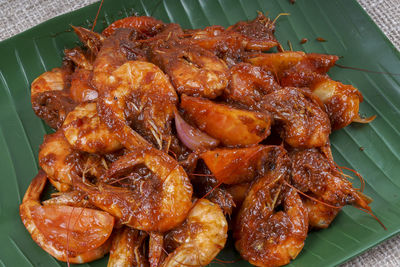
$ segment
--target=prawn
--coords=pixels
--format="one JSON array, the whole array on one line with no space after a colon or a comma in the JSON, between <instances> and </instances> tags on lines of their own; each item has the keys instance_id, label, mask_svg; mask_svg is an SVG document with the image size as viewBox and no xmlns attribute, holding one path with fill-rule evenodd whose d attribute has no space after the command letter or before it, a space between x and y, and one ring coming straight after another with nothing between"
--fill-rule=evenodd
<instances>
[{"instance_id":1,"label":"prawn","mask_svg":"<svg viewBox=\"0 0 400 267\"><path fill-rule=\"evenodd\" d=\"M23 223L33 239L41 248L60 261L67 261L73 263L82 263L92 261L103 257L109 250L110 244L109 240L114 224L114 218L106 212L85 208L79 208L63 205L50 205L42 206L40 202L40 196L45 186L47 179L46 174L40 170L37 176L34 178L24 196L20 209L20 215Z\"/></svg>"},{"instance_id":2,"label":"prawn","mask_svg":"<svg viewBox=\"0 0 400 267\"><path fill-rule=\"evenodd\" d=\"M104 168L99 158L94 155L88 155L82 152L73 149L65 137L62 130L58 130L56 133L50 134L45 136L44 141L40 147L39 152L39 164L49 177L50 180L55 187L60 191L67 191L71 189L73 175L81 176L85 172L87 172L93 176L99 177L104 170Z\"/></svg>"},{"instance_id":3,"label":"prawn","mask_svg":"<svg viewBox=\"0 0 400 267\"><path fill-rule=\"evenodd\" d=\"M113 34L117 28L132 28L139 32L145 38L151 37L155 35L164 28L165 24L161 21L149 16L131 16L133 17L128 17L115 21L107 27L107 28L103 30L102 35L107 37Z\"/></svg>"},{"instance_id":4,"label":"prawn","mask_svg":"<svg viewBox=\"0 0 400 267\"><path fill-rule=\"evenodd\" d=\"M164 242L164 235L161 233L156 232L152 232L150 233L149 244L149 251L148 255L150 266L151 267L156 267L160 266L160 263L165 259L164 248L163 246Z\"/></svg>"},{"instance_id":5,"label":"prawn","mask_svg":"<svg viewBox=\"0 0 400 267\"><path fill-rule=\"evenodd\" d=\"M110 77L115 81L111 89L103 93L100 98L98 104L98 111L102 120L109 128L113 130L120 141L127 149L133 149L138 146L148 146L148 143L141 135L145 136L149 140L158 145L159 149L168 148L171 138L171 124L178 99L175 91L166 75L156 66L151 63L140 61L129 61L114 71ZM129 124L133 125L137 132L130 127Z\"/></svg>"},{"instance_id":6,"label":"prawn","mask_svg":"<svg viewBox=\"0 0 400 267\"><path fill-rule=\"evenodd\" d=\"M317 147L325 145L328 141L331 130L329 118L327 114L322 110L317 99L311 95L307 91L291 87L286 87L271 93L265 96L262 104L263 108L272 114L276 124L279 126L281 138L288 144L293 147Z\"/></svg>"},{"instance_id":7,"label":"prawn","mask_svg":"<svg viewBox=\"0 0 400 267\"><path fill-rule=\"evenodd\" d=\"M299 190L305 193L310 192L317 198L330 205L340 208L345 205L352 205L371 211L369 204L372 200L362 193L353 188L352 184L348 181L341 177L341 175L337 170L330 155L326 155L317 148L313 148L309 149L295 149L289 153L292 163L292 184ZM325 220L321 217L321 221L312 226L317 227L321 226L326 227L330 220ZM311 207L310 202L307 207ZM315 219L312 221L319 221Z\"/></svg>"},{"instance_id":8,"label":"prawn","mask_svg":"<svg viewBox=\"0 0 400 267\"><path fill-rule=\"evenodd\" d=\"M161 267L184 266L204 266L210 263L218 253L222 250L226 243L228 226L225 216L219 206L205 199L201 199L195 202L184 223L166 234L165 238L169 244L166 245L171 249L175 249L168 256L162 264Z\"/></svg>"},{"instance_id":9,"label":"prawn","mask_svg":"<svg viewBox=\"0 0 400 267\"><path fill-rule=\"evenodd\" d=\"M279 84L277 83L272 75L261 68L247 63L240 63L230 68L230 82L228 87L226 91L226 97L231 100L245 105L251 108L257 107L262 100L263 96L280 88Z\"/></svg>"},{"instance_id":10,"label":"prawn","mask_svg":"<svg viewBox=\"0 0 400 267\"><path fill-rule=\"evenodd\" d=\"M102 35L93 31L87 29L82 27L79 27L71 26L81 42L85 45L94 56L96 56L100 50L106 38Z\"/></svg>"},{"instance_id":11,"label":"prawn","mask_svg":"<svg viewBox=\"0 0 400 267\"><path fill-rule=\"evenodd\" d=\"M67 114L74 108L76 104L70 97L66 90L68 77L70 73L67 69L55 68L53 70L43 73L32 82L31 87L31 100L32 108L36 115L45 121L51 128L57 129L61 126Z\"/></svg>"},{"instance_id":12,"label":"prawn","mask_svg":"<svg viewBox=\"0 0 400 267\"><path fill-rule=\"evenodd\" d=\"M75 71L71 74L70 79L69 96L77 103L81 103L94 100L98 98L98 92L91 84L92 75L93 67L93 62L89 58L91 56L84 52L79 48L73 48L71 49L65 49L64 51L65 59L73 62L75 66Z\"/></svg>"},{"instance_id":13,"label":"prawn","mask_svg":"<svg viewBox=\"0 0 400 267\"><path fill-rule=\"evenodd\" d=\"M346 85L340 82L335 81L324 75L313 72L289 72L282 80L282 85L305 86L309 87L313 95L317 97L321 102L322 106L326 111L330 120L332 129L335 130L345 127L354 121L363 122L360 118L358 113L359 111L359 104L363 101L363 97L360 91L351 85ZM373 120L374 116L370 119ZM367 119L365 122L369 122Z\"/></svg>"},{"instance_id":14,"label":"prawn","mask_svg":"<svg viewBox=\"0 0 400 267\"><path fill-rule=\"evenodd\" d=\"M144 267L148 266L148 263L145 257L144 252L144 246L147 235L145 232L141 231L131 228L127 227L123 227L123 228L115 230L115 232L112 239L112 243L107 267L127 267L131 266Z\"/></svg>"},{"instance_id":15,"label":"prawn","mask_svg":"<svg viewBox=\"0 0 400 267\"><path fill-rule=\"evenodd\" d=\"M93 64L93 72L92 85L98 90L100 94L114 84L115 78L111 73L129 60L145 60L146 58L143 51L139 48L137 43L135 42L137 38L137 32L132 29L119 29L112 35L105 39L101 47Z\"/></svg>"},{"instance_id":16,"label":"prawn","mask_svg":"<svg viewBox=\"0 0 400 267\"><path fill-rule=\"evenodd\" d=\"M238 221L235 229L234 236L236 240L235 246L243 258L252 264L258 266L279 266L288 264L293 259L297 257L304 245L308 230L308 218L307 211L304 207L300 197L294 189L288 189L283 187L275 182L271 182L271 177L267 177L259 180L252 185L238 215ZM277 205L277 200L281 194L283 211L274 211Z\"/></svg>"},{"instance_id":17,"label":"prawn","mask_svg":"<svg viewBox=\"0 0 400 267\"><path fill-rule=\"evenodd\" d=\"M220 26L214 26L208 27L202 30L195 30L189 33L191 34L190 42L211 51L218 56L226 61L230 67L246 59L250 51L266 51L279 44L274 36L275 22L266 17L260 12L254 20L246 22L243 21L231 26L226 29Z\"/></svg>"},{"instance_id":18,"label":"prawn","mask_svg":"<svg viewBox=\"0 0 400 267\"><path fill-rule=\"evenodd\" d=\"M75 107L75 109L68 114L63 124L62 129L65 137L73 149L75 149L91 153L110 153L118 150L122 148L122 146L115 135L105 124L101 122L97 112L97 103L83 103Z\"/></svg>"},{"instance_id":19,"label":"prawn","mask_svg":"<svg viewBox=\"0 0 400 267\"><path fill-rule=\"evenodd\" d=\"M221 95L228 84L228 68L224 62L209 51L197 46L183 43L170 48L164 48L156 47L152 49L151 60L170 76L172 82L178 93L196 96L200 96L213 99Z\"/></svg>"},{"instance_id":20,"label":"prawn","mask_svg":"<svg viewBox=\"0 0 400 267\"><path fill-rule=\"evenodd\" d=\"M234 230L235 246L243 258L247 260L252 264L258 266L279 266L287 264L299 254L304 245L308 230L308 216L307 211L304 207L300 197L294 189L287 187L283 182L289 178L289 170L284 162L286 156L278 154L274 160L276 165L273 167L267 165L268 170L264 175L253 182L237 216L237 222ZM275 211L280 204L284 209L281 211ZM283 160L283 164L278 163Z\"/></svg>"},{"instance_id":21,"label":"prawn","mask_svg":"<svg viewBox=\"0 0 400 267\"><path fill-rule=\"evenodd\" d=\"M133 228L145 231L157 231L161 232L166 231L180 224L186 217L191 205L192 187L188 178L184 170L176 161L166 154L153 148L138 148L121 157L111 165L109 169L104 175L110 179L117 179L131 173L132 169L138 166L144 166L151 171L150 175L139 179L130 188L113 186L100 181L96 186L90 184L90 183L79 180L75 181L75 187L79 190L87 194L90 202L94 205L120 219L122 223ZM127 180L130 176L125 176Z\"/></svg>"}]
</instances>

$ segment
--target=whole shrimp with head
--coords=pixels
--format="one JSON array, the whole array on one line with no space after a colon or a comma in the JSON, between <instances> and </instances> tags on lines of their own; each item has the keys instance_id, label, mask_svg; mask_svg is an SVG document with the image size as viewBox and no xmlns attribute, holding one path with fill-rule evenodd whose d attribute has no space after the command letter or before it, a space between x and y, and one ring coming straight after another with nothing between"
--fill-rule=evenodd
<instances>
[{"instance_id":1,"label":"whole shrimp with head","mask_svg":"<svg viewBox=\"0 0 400 267\"><path fill-rule=\"evenodd\" d=\"M96 185L78 180L74 183L77 189L87 194L90 202L94 205L120 219L122 223L139 230L148 231L157 231L162 232L173 228L181 223L186 217L191 207L192 187L188 178L182 167L173 159L165 153L150 147L145 149L141 148L137 148L129 153L121 157L111 165L107 172L104 176L108 178L108 184L102 181ZM144 168L142 175L135 175L135 168ZM118 182L123 181L128 186L117 186Z\"/></svg>"},{"instance_id":2,"label":"whole shrimp with head","mask_svg":"<svg viewBox=\"0 0 400 267\"><path fill-rule=\"evenodd\" d=\"M33 179L26 193L20 206L20 215L23 223L34 241L42 248L58 260L73 263L83 263L92 261L101 258L109 251L110 247L109 237L111 234L114 224L114 217L107 213L102 211L80 207L74 207L63 205L50 204L42 206L40 202L40 196L46 184L47 179L46 175L43 171L39 171L38 175Z\"/></svg>"},{"instance_id":3,"label":"whole shrimp with head","mask_svg":"<svg viewBox=\"0 0 400 267\"><path fill-rule=\"evenodd\" d=\"M104 172L105 168L100 157L94 154L90 154L74 149L65 137L62 128L56 132L45 136L44 141L40 146L39 155L39 165L47 174L51 183L60 191L70 191L72 184L72 176L77 176L81 177L88 176L99 177Z\"/></svg>"},{"instance_id":4,"label":"whole shrimp with head","mask_svg":"<svg viewBox=\"0 0 400 267\"><path fill-rule=\"evenodd\" d=\"M222 211L219 206L205 199L201 199L194 202L194 206L189 213L184 223L166 234L165 239L167 250L173 250L161 265L162 267L183 266L205 266L211 262L214 258L223 248L227 239L228 224Z\"/></svg>"},{"instance_id":5,"label":"whole shrimp with head","mask_svg":"<svg viewBox=\"0 0 400 267\"><path fill-rule=\"evenodd\" d=\"M168 150L171 142L171 124L174 114L175 106L178 100L176 93L169 81L168 77L156 66L150 63L142 61L129 61L114 71L111 76L114 81L109 90L104 92L99 99L98 108L99 114L103 121L109 128L114 130L120 141L126 148L133 149L138 146L149 145L142 135L149 141L157 145L159 149L163 149ZM133 126L134 130L129 125Z\"/></svg>"},{"instance_id":6,"label":"whole shrimp with head","mask_svg":"<svg viewBox=\"0 0 400 267\"><path fill-rule=\"evenodd\" d=\"M234 236L236 240L235 246L243 258L247 260L252 264L258 266L279 266L287 264L299 254L304 245L308 230L308 218L307 211L304 207L300 197L295 190L287 186L285 183L288 178L290 165L289 166L287 155L280 148L275 155L271 169L267 168L265 175L254 181L251 186L237 216L237 221L234 232ZM284 209L281 211L275 211L280 205Z\"/></svg>"}]
</instances>

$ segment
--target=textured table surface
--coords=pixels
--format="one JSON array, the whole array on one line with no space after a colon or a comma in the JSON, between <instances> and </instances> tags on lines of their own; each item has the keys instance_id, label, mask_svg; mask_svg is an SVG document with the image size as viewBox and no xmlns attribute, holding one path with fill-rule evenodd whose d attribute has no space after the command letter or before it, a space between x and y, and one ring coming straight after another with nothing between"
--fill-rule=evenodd
<instances>
[{"instance_id":1,"label":"textured table surface","mask_svg":"<svg viewBox=\"0 0 400 267\"><path fill-rule=\"evenodd\" d=\"M70 1L60 0L0 0L0 41L10 37L58 15L75 10L92 3L97 0L74 0ZM367 12L395 46L400 51L400 0L358 0L361 5ZM400 266L400 235L399 235L369 250L357 257L342 265L342 267L357 266Z\"/></svg>"}]
</instances>

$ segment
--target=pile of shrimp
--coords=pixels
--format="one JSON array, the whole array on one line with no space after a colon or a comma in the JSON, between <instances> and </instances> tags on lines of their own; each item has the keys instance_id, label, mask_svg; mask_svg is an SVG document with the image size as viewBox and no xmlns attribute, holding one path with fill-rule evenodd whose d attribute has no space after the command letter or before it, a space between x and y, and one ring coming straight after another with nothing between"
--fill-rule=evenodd
<instances>
[{"instance_id":1,"label":"pile of shrimp","mask_svg":"<svg viewBox=\"0 0 400 267\"><path fill-rule=\"evenodd\" d=\"M163 22L151 17L128 17L114 22L100 34L81 27L73 27L83 46L65 50L62 66L42 74L31 84L31 101L34 112L56 131L45 136L39 152L40 171L30 184L20 206L21 219L34 241L56 259L70 263L84 263L98 259L109 253L108 266L204 266L210 263L225 246L229 231L242 258L257 266L279 266L287 264L299 254L309 231L328 227L344 205L352 205L372 214L369 204L372 200L352 185L334 161L331 153L329 134L354 122L370 122L357 114L363 96L356 88L331 79L326 73L338 61L338 56L289 51L270 52L281 46L274 36L275 22L260 13L254 20L239 22L229 27L213 26L202 29L183 29L177 24ZM58 191L46 200L41 200L41 194L48 182Z\"/></svg>"}]
</instances>

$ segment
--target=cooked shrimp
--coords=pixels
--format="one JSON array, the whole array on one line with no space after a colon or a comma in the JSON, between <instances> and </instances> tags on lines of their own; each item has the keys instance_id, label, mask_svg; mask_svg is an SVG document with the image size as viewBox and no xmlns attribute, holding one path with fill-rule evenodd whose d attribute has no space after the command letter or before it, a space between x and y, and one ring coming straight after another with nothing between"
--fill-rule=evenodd
<instances>
[{"instance_id":1,"label":"cooked shrimp","mask_svg":"<svg viewBox=\"0 0 400 267\"><path fill-rule=\"evenodd\" d=\"M105 37L104 36L100 34L84 28L82 27L78 27L72 26L73 29L82 43L86 46L93 55L97 55L97 54L102 46L105 39Z\"/></svg>"},{"instance_id":2,"label":"cooked shrimp","mask_svg":"<svg viewBox=\"0 0 400 267\"><path fill-rule=\"evenodd\" d=\"M314 72L320 74L325 74L335 63L338 59L338 57L334 55L319 54L313 53L306 54L301 51L285 51L287 52L273 53L267 53L259 54L255 56L253 55L245 60L256 66L259 66L268 71L270 71L280 79L285 77L289 73L293 72L297 73L302 72ZM295 86L295 84L291 85L285 85L287 86ZM298 87L302 87L300 84Z\"/></svg>"},{"instance_id":3,"label":"cooked shrimp","mask_svg":"<svg viewBox=\"0 0 400 267\"><path fill-rule=\"evenodd\" d=\"M70 86L69 91L70 96L74 101L78 103L82 103L95 100L98 98L98 92L91 84L92 75L92 71L84 69L77 68L71 76Z\"/></svg>"},{"instance_id":4,"label":"cooked shrimp","mask_svg":"<svg viewBox=\"0 0 400 267\"><path fill-rule=\"evenodd\" d=\"M45 121L51 128L57 129L60 127L66 116L76 105L65 90L69 73L66 69L56 68L42 74L31 83L31 99L32 107L36 115Z\"/></svg>"},{"instance_id":5,"label":"cooked shrimp","mask_svg":"<svg viewBox=\"0 0 400 267\"><path fill-rule=\"evenodd\" d=\"M76 185L78 189L88 194L89 199L91 203L120 219L122 223L139 230L148 231L157 231L162 232L170 229L180 224L186 217L191 205L192 187L186 173L180 165L168 155L160 151L153 148L142 149L138 148L120 158L111 165L105 176L111 179L120 180L117 178L130 179L129 175L132 169L138 166L145 166L151 171L150 175L140 178L136 181L132 179L134 183L130 188L118 187L100 182L97 186L92 185L81 181L77 181Z\"/></svg>"},{"instance_id":6,"label":"cooked shrimp","mask_svg":"<svg viewBox=\"0 0 400 267\"><path fill-rule=\"evenodd\" d=\"M95 206L91 205L89 201L88 201L83 193L78 191L70 191L68 192L61 192L52 194L51 198L42 202L42 205L46 206L49 205L65 205L74 207L95 208Z\"/></svg>"},{"instance_id":7,"label":"cooked shrimp","mask_svg":"<svg viewBox=\"0 0 400 267\"><path fill-rule=\"evenodd\" d=\"M246 50L266 51L279 44L274 35L275 25L273 21L272 21L263 14L259 12L257 17L253 20L247 22L245 21L241 21L227 28L226 33L236 32L242 35L242 42Z\"/></svg>"},{"instance_id":8,"label":"cooked shrimp","mask_svg":"<svg viewBox=\"0 0 400 267\"><path fill-rule=\"evenodd\" d=\"M275 53L266 53L261 54L251 57L245 60L256 66L260 66L265 70L271 72L278 77L281 77L282 73L287 70L299 64L302 60L306 59L307 55L303 52L299 51L295 52L291 51Z\"/></svg>"},{"instance_id":9,"label":"cooked shrimp","mask_svg":"<svg viewBox=\"0 0 400 267\"><path fill-rule=\"evenodd\" d=\"M175 91L166 75L156 66L150 63L142 61L129 61L114 71L109 78L115 80L111 90L106 91L99 100L98 105L99 114L105 124L116 133L121 143L127 148L130 149L148 144L141 135L145 136L149 140L158 145L159 150L165 148L168 150L168 145L171 141L171 124L178 99ZM137 132L127 125L131 124Z\"/></svg>"},{"instance_id":10,"label":"cooked shrimp","mask_svg":"<svg viewBox=\"0 0 400 267\"><path fill-rule=\"evenodd\" d=\"M220 26L213 26L200 30L188 31L192 35L190 41L195 44L208 50L211 51L219 57L223 59L231 66L243 61L247 57L248 51L266 51L273 47L277 46L278 42L275 38L273 34L275 26L273 22L260 13L259 14L256 19L248 22L239 22L226 29Z\"/></svg>"},{"instance_id":11,"label":"cooked shrimp","mask_svg":"<svg viewBox=\"0 0 400 267\"><path fill-rule=\"evenodd\" d=\"M121 144L117 139L113 132L102 122L97 114L97 107L96 103L84 103L79 105L67 115L62 127L64 134L67 140L74 149L91 153L110 153L122 148Z\"/></svg>"},{"instance_id":12,"label":"cooked shrimp","mask_svg":"<svg viewBox=\"0 0 400 267\"><path fill-rule=\"evenodd\" d=\"M279 266L287 264L299 254L303 247L308 230L308 218L307 213L297 192L293 189L285 187L282 182L288 174L280 171L273 171L268 175L264 176L253 183L237 216L237 222L235 227L234 236L236 240L235 246L243 258L252 264L258 266ZM282 201L283 211L274 211Z\"/></svg>"},{"instance_id":13,"label":"cooked shrimp","mask_svg":"<svg viewBox=\"0 0 400 267\"><path fill-rule=\"evenodd\" d=\"M225 63L209 51L195 45L184 44L170 48L156 48L152 50L152 61L170 76L172 82L177 91L181 94L183 93L189 95L206 97L212 99L222 94L228 83L228 69Z\"/></svg>"},{"instance_id":14,"label":"cooked shrimp","mask_svg":"<svg viewBox=\"0 0 400 267\"><path fill-rule=\"evenodd\" d=\"M359 117L358 113L359 109L359 105L363 100L362 93L351 85L342 84L341 82L335 81L324 75L313 72L287 72L282 80L282 85L301 86L309 87L313 95L314 95L320 100L330 119L333 131L344 127L357 120Z\"/></svg>"},{"instance_id":15,"label":"cooked shrimp","mask_svg":"<svg viewBox=\"0 0 400 267\"><path fill-rule=\"evenodd\" d=\"M316 228L320 229L329 227L330 223L333 221L340 210L339 208L333 208L326 205L318 202L306 197L302 198L302 199L304 207L306 208L308 212L309 222L310 227ZM307 195L311 195L312 197L317 198L317 196L316 196L311 193L307 193Z\"/></svg>"},{"instance_id":16,"label":"cooked shrimp","mask_svg":"<svg viewBox=\"0 0 400 267\"><path fill-rule=\"evenodd\" d=\"M107 27L107 28L103 30L102 35L106 36L110 36L114 33L116 29L121 28L132 28L139 32L144 38L153 36L159 32L165 25L163 22L156 19L152 17L146 16L131 16L133 17L128 17L115 21Z\"/></svg>"},{"instance_id":17,"label":"cooked shrimp","mask_svg":"<svg viewBox=\"0 0 400 267\"><path fill-rule=\"evenodd\" d=\"M67 261L73 263L82 263L92 261L101 258L109 251L110 243L108 240L113 228L114 222L114 218L106 212L85 208L79 208L62 205L52 205L42 206L40 202L40 196L43 190L47 180L46 175L43 171L39 171L38 175L34 179L26 192L20 207L20 215L23 223L34 241L43 249L57 259L61 261Z\"/></svg>"},{"instance_id":18,"label":"cooked shrimp","mask_svg":"<svg viewBox=\"0 0 400 267\"><path fill-rule=\"evenodd\" d=\"M251 108L256 107L262 100L263 96L280 88L279 84L275 80L273 76L259 67L246 63L240 63L230 69L230 83L226 93L227 98L236 102L241 103Z\"/></svg>"},{"instance_id":19,"label":"cooked shrimp","mask_svg":"<svg viewBox=\"0 0 400 267\"><path fill-rule=\"evenodd\" d=\"M60 130L53 134L46 135L43 143L40 147L39 156L39 164L41 167L51 179L57 182L55 185L61 191L68 191L72 183L72 176L75 175L81 176L85 171L94 176L99 177L104 170L101 163L100 159L95 156L90 156L72 148L65 137L62 130Z\"/></svg>"},{"instance_id":20,"label":"cooked shrimp","mask_svg":"<svg viewBox=\"0 0 400 267\"><path fill-rule=\"evenodd\" d=\"M145 59L144 53L138 46L135 41L137 38L137 32L132 29L118 29L114 34L106 39L105 40L93 64L93 76L92 83L94 86L100 93L109 89L110 86L115 82L115 78L112 74L112 72L129 60L141 60Z\"/></svg>"},{"instance_id":21,"label":"cooked shrimp","mask_svg":"<svg viewBox=\"0 0 400 267\"><path fill-rule=\"evenodd\" d=\"M189 117L200 129L212 137L221 141L221 143L227 146L246 146L259 143L270 134L271 119L270 115L259 112L255 112L233 108L224 104L218 104L206 99L199 98L182 95L181 98L181 107Z\"/></svg>"},{"instance_id":22,"label":"cooked shrimp","mask_svg":"<svg viewBox=\"0 0 400 267\"><path fill-rule=\"evenodd\" d=\"M170 253L162 265L163 267L180 266L204 266L210 263L219 252L224 248L227 238L228 225L224 215L219 206L205 199L199 199L195 204L188 215L184 223L168 233L165 238L165 239L169 240L170 248L174 249L172 253Z\"/></svg>"},{"instance_id":23,"label":"cooked shrimp","mask_svg":"<svg viewBox=\"0 0 400 267\"><path fill-rule=\"evenodd\" d=\"M113 236L109 259L107 267L128 267L132 266L141 267L145 267L149 265L145 257L144 252L144 248L145 238L148 236L145 232L134 229L127 227L123 227L123 228L116 230Z\"/></svg>"},{"instance_id":24,"label":"cooked shrimp","mask_svg":"<svg viewBox=\"0 0 400 267\"><path fill-rule=\"evenodd\" d=\"M159 267L161 263L165 259L164 244L164 235L161 233L156 232L152 232L150 233L149 244L149 251L148 255L150 266L151 267Z\"/></svg>"},{"instance_id":25,"label":"cooked shrimp","mask_svg":"<svg viewBox=\"0 0 400 267\"><path fill-rule=\"evenodd\" d=\"M98 98L98 94L97 90L93 87L91 83L93 72L93 63L91 58L90 61L87 57L88 55L78 48L74 48L72 49L65 49L64 52L66 58L74 63L76 67L70 78L70 82L69 93L71 98L77 103L81 103L94 100Z\"/></svg>"},{"instance_id":26,"label":"cooked shrimp","mask_svg":"<svg viewBox=\"0 0 400 267\"><path fill-rule=\"evenodd\" d=\"M329 118L319 105L316 99L307 92L293 87L291 88L287 87L273 92L267 95L263 99L263 107L273 115L273 117L280 128L280 133L283 140L292 147L317 147L325 145L328 141L331 130Z\"/></svg>"},{"instance_id":27,"label":"cooked shrimp","mask_svg":"<svg viewBox=\"0 0 400 267\"><path fill-rule=\"evenodd\" d=\"M64 54L65 58L72 61L77 68L90 71L93 69L93 62L87 58L87 54L81 49L77 47L70 49L66 49L64 50Z\"/></svg>"},{"instance_id":28,"label":"cooked shrimp","mask_svg":"<svg viewBox=\"0 0 400 267\"><path fill-rule=\"evenodd\" d=\"M317 148L313 148L309 149L295 149L289 153L292 163L292 182L295 187L305 193L310 192L318 199L330 205L341 207L345 205L353 205L369 210L371 209L368 205L371 201L367 196L353 188L352 184L347 180L341 177L340 173L336 169L332 160L325 155Z\"/></svg>"}]
</instances>

